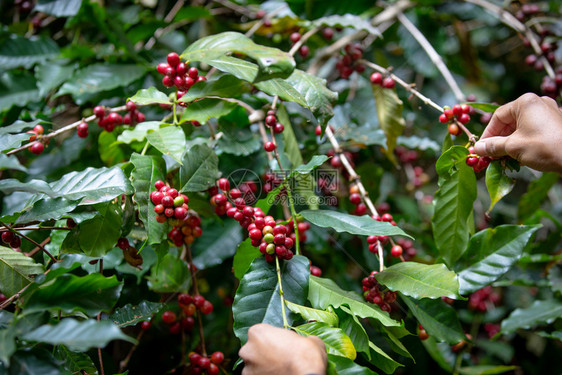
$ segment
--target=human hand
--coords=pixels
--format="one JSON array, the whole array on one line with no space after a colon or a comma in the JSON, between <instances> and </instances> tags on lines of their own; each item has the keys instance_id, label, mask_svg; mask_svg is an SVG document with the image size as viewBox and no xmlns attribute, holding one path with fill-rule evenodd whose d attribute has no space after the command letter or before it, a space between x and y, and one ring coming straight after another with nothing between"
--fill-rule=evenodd
<instances>
[{"instance_id":1,"label":"human hand","mask_svg":"<svg viewBox=\"0 0 562 375\"><path fill-rule=\"evenodd\" d=\"M548 97L540 97L534 94L527 93L517 99L498 108L494 113L480 140L475 145L475 153L481 156L499 157L507 155L517 160L523 165L542 171L551 171L562 173L562 114L555 100Z\"/></svg>"},{"instance_id":2,"label":"human hand","mask_svg":"<svg viewBox=\"0 0 562 375\"><path fill-rule=\"evenodd\" d=\"M321 339L315 336L303 337L294 332L264 324L257 324L249 328L247 343L239 350L239 356L245 361L245 366L242 372L243 375L266 375L289 374L294 375L317 374L326 374L327 356L324 343Z\"/></svg>"}]
</instances>

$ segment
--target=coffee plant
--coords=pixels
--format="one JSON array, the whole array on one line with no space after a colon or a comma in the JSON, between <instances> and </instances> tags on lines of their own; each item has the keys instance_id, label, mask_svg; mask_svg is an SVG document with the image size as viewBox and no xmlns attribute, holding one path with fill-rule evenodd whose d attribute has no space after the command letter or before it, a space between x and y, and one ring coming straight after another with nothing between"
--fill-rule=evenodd
<instances>
[{"instance_id":1,"label":"coffee plant","mask_svg":"<svg viewBox=\"0 0 562 375\"><path fill-rule=\"evenodd\" d=\"M474 154L473 145L498 106L530 91L560 100L562 86L560 2L460 0L456 1L217 0L169 1L18 0L1 2L0 80L0 374L201 374L240 373L243 365L237 354L251 326L261 322L322 338L328 351L328 374L557 374L562 372L562 250L562 194L556 173L538 173L508 158L494 160Z\"/></svg>"}]
</instances>

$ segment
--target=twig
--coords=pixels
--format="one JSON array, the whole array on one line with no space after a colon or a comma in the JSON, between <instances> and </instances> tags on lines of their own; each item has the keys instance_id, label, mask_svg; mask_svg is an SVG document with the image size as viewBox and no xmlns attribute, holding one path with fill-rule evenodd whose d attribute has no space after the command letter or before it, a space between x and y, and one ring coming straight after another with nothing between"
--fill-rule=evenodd
<instances>
[{"instance_id":1,"label":"twig","mask_svg":"<svg viewBox=\"0 0 562 375\"><path fill-rule=\"evenodd\" d=\"M98 358L100 365L100 373L101 375L105 375L103 361L101 349L101 347L98 347L97 350L98 354ZM103 259L100 259L99 262L100 269L99 272L102 276L103 274ZM97 316L97 320L98 322L101 321L101 311Z\"/></svg>"},{"instance_id":2,"label":"twig","mask_svg":"<svg viewBox=\"0 0 562 375\"><path fill-rule=\"evenodd\" d=\"M292 57L306 41L313 35L318 32L321 29L318 25L301 36L300 40L293 45L289 52L289 53Z\"/></svg>"},{"instance_id":3,"label":"twig","mask_svg":"<svg viewBox=\"0 0 562 375\"><path fill-rule=\"evenodd\" d=\"M19 231L38 230L72 230L72 228L64 227L12 227L13 232L14 231ZM0 228L0 232L6 232L11 230L7 228Z\"/></svg>"},{"instance_id":4,"label":"twig","mask_svg":"<svg viewBox=\"0 0 562 375\"><path fill-rule=\"evenodd\" d=\"M438 69L453 92L458 102L463 102L467 99L460 89L457 83L441 57L421 32L416 27L402 12L397 14L397 18L401 23L419 43L422 48L423 48L434 64Z\"/></svg>"},{"instance_id":5,"label":"twig","mask_svg":"<svg viewBox=\"0 0 562 375\"><path fill-rule=\"evenodd\" d=\"M144 47L145 49L149 49L153 47L157 39L161 37L166 32L170 30L167 30L171 25L166 26L168 27L159 28L154 32L154 36L150 38L147 42ZM180 0L176 2L176 3L167 15L165 16L164 21L165 23L169 23L173 20L175 16L183 6L185 4L185 0Z\"/></svg>"},{"instance_id":6,"label":"twig","mask_svg":"<svg viewBox=\"0 0 562 375\"><path fill-rule=\"evenodd\" d=\"M235 11L236 12L244 15L249 18L254 18L255 14L244 7L226 0L212 0L216 3L219 3L225 7Z\"/></svg>"},{"instance_id":7,"label":"twig","mask_svg":"<svg viewBox=\"0 0 562 375\"><path fill-rule=\"evenodd\" d=\"M134 352L137 348L140 341L145 331L141 329L139 333L136 338L138 344L134 344L130 349L126 357L121 361L119 366L120 370L118 371L122 372L125 370Z\"/></svg>"},{"instance_id":8,"label":"twig","mask_svg":"<svg viewBox=\"0 0 562 375\"><path fill-rule=\"evenodd\" d=\"M250 37L262 26L263 26L266 20L275 16L283 10L286 6L287 5L284 5L267 14L264 18L259 20L252 28L245 33L245 36Z\"/></svg>"},{"instance_id":9,"label":"twig","mask_svg":"<svg viewBox=\"0 0 562 375\"><path fill-rule=\"evenodd\" d=\"M0 304L0 310L2 310L9 305L23 293L31 284L31 283L27 285L18 292L4 301L4 302Z\"/></svg>"},{"instance_id":10,"label":"twig","mask_svg":"<svg viewBox=\"0 0 562 375\"><path fill-rule=\"evenodd\" d=\"M287 320L286 316L285 305L284 292L283 292L281 275L280 268L279 260L277 256L275 256L276 266L276 270L278 281L280 298L282 311L283 325L285 329L289 329L290 327Z\"/></svg>"},{"instance_id":11,"label":"twig","mask_svg":"<svg viewBox=\"0 0 562 375\"><path fill-rule=\"evenodd\" d=\"M40 245L42 246L40 247L38 246L28 253L25 253L25 255L29 257L33 257L40 249L46 245L51 241L51 237L47 237Z\"/></svg>"},{"instance_id":12,"label":"twig","mask_svg":"<svg viewBox=\"0 0 562 375\"><path fill-rule=\"evenodd\" d=\"M1 225L6 228L10 231L32 243L36 246L40 248L53 262L53 263L57 263L58 262L43 246L32 239L26 235L22 233L19 233L15 230L11 228L11 227L0 221L0 225Z\"/></svg>"},{"instance_id":13,"label":"twig","mask_svg":"<svg viewBox=\"0 0 562 375\"><path fill-rule=\"evenodd\" d=\"M10 155L31 147L35 142L38 142L55 137L60 134L70 131L78 127L79 124L83 122L90 122L96 119L95 114L84 119L77 121L48 134L37 136L37 139L22 146L12 150L6 153L6 155ZM109 112L115 112L127 110L125 106L119 106L121 107L109 108Z\"/></svg>"},{"instance_id":14,"label":"twig","mask_svg":"<svg viewBox=\"0 0 562 375\"><path fill-rule=\"evenodd\" d=\"M190 273L191 273L193 288L194 286L195 295L199 295L199 291L198 287L197 280L194 269L192 256L190 248L187 244L184 246L186 250L187 259L190 266ZM203 356L207 356L204 335L202 321L201 312L197 311L198 326L199 334L201 342L201 348Z\"/></svg>"}]
</instances>

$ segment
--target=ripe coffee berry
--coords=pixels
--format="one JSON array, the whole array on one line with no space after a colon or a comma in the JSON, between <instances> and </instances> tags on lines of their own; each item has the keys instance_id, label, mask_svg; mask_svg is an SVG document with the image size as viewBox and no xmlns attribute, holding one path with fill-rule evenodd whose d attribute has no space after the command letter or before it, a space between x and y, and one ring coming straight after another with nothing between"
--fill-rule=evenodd
<instances>
[{"instance_id":1,"label":"ripe coffee berry","mask_svg":"<svg viewBox=\"0 0 562 375\"><path fill-rule=\"evenodd\" d=\"M77 135L81 138L86 138L88 135L88 124L85 122L81 122L77 127Z\"/></svg>"},{"instance_id":2,"label":"ripe coffee berry","mask_svg":"<svg viewBox=\"0 0 562 375\"><path fill-rule=\"evenodd\" d=\"M117 243L117 247L118 247L123 250L127 250L128 249L130 245L128 239L126 238L119 238Z\"/></svg>"},{"instance_id":3,"label":"ripe coffee berry","mask_svg":"<svg viewBox=\"0 0 562 375\"><path fill-rule=\"evenodd\" d=\"M7 244L10 244L14 238L14 233L12 232L3 232L1 237L3 242Z\"/></svg>"},{"instance_id":4,"label":"ripe coffee berry","mask_svg":"<svg viewBox=\"0 0 562 375\"><path fill-rule=\"evenodd\" d=\"M383 80L382 85L383 87L389 89L391 89L395 87L395 82L391 77L387 77Z\"/></svg>"},{"instance_id":5,"label":"ripe coffee berry","mask_svg":"<svg viewBox=\"0 0 562 375\"><path fill-rule=\"evenodd\" d=\"M149 321L143 321L141 324L141 328L143 331L147 331L151 326L151 322Z\"/></svg>"},{"instance_id":6,"label":"ripe coffee berry","mask_svg":"<svg viewBox=\"0 0 562 375\"><path fill-rule=\"evenodd\" d=\"M276 148L276 145L272 142L266 142L264 145L264 147L265 151L269 152L273 152Z\"/></svg>"},{"instance_id":7,"label":"ripe coffee berry","mask_svg":"<svg viewBox=\"0 0 562 375\"><path fill-rule=\"evenodd\" d=\"M178 54L174 52L168 54L167 59L168 64L173 67L177 66L180 62L180 58Z\"/></svg>"},{"instance_id":8,"label":"ripe coffee berry","mask_svg":"<svg viewBox=\"0 0 562 375\"><path fill-rule=\"evenodd\" d=\"M383 81L383 77L381 73L377 72L375 72L371 74L370 79L371 83L374 84L382 85Z\"/></svg>"},{"instance_id":9,"label":"ripe coffee berry","mask_svg":"<svg viewBox=\"0 0 562 375\"><path fill-rule=\"evenodd\" d=\"M39 155L44 151L44 147L43 143L39 142L34 142L30 148L30 150L33 154L38 155Z\"/></svg>"},{"instance_id":10,"label":"ripe coffee berry","mask_svg":"<svg viewBox=\"0 0 562 375\"><path fill-rule=\"evenodd\" d=\"M361 203L361 195L357 193L352 193L349 197L350 202L355 205L357 205Z\"/></svg>"},{"instance_id":11,"label":"ripe coffee berry","mask_svg":"<svg viewBox=\"0 0 562 375\"><path fill-rule=\"evenodd\" d=\"M403 251L402 247L399 245L394 245L391 249L391 256L395 257L397 258L401 256Z\"/></svg>"},{"instance_id":12,"label":"ripe coffee berry","mask_svg":"<svg viewBox=\"0 0 562 375\"><path fill-rule=\"evenodd\" d=\"M176 322L177 318L176 314L172 311L168 310L162 314L162 321L167 324L171 324L175 322Z\"/></svg>"}]
</instances>

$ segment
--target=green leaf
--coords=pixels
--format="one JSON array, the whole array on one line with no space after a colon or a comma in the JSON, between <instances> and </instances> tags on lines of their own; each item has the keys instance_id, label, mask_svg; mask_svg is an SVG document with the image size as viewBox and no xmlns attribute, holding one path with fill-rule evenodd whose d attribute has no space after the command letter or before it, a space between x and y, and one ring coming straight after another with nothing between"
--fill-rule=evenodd
<instances>
[{"instance_id":1,"label":"green leaf","mask_svg":"<svg viewBox=\"0 0 562 375\"><path fill-rule=\"evenodd\" d=\"M159 129L148 133L146 137L150 144L164 154L168 155L181 164L181 159L186 147L186 143L185 134L180 127L172 126L161 126Z\"/></svg>"},{"instance_id":2,"label":"green leaf","mask_svg":"<svg viewBox=\"0 0 562 375\"><path fill-rule=\"evenodd\" d=\"M59 365L45 349L36 349L32 351L25 351L21 350L16 352L11 359L11 369L14 369L8 373L10 374L16 375L34 375L38 374L45 375L61 375L61 370ZM0 366L0 370L4 370L2 366ZM62 374L66 375L68 374L64 373Z\"/></svg>"},{"instance_id":3,"label":"green leaf","mask_svg":"<svg viewBox=\"0 0 562 375\"><path fill-rule=\"evenodd\" d=\"M135 201L138 206L140 219L143 223L148 237L148 244L151 245L160 243L166 239L167 233L167 223L158 223L156 220L156 214L149 196L154 189L154 183L159 180L164 180L166 170L164 161L161 157L151 156L145 156L134 153L131 157L131 161L135 168L131 174L135 195Z\"/></svg>"},{"instance_id":4,"label":"green leaf","mask_svg":"<svg viewBox=\"0 0 562 375\"><path fill-rule=\"evenodd\" d=\"M250 326L259 323L267 323L279 327L283 327L281 303L279 292L279 284L275 266L267 262L261 257L254 260L248 272L243 276L236 293L232 309L234 318L234 332L244 345L247 340L247 333ZM303 256L295 255L292 260L281 262L281 281L285 299L294 303L304 305L308 291L308 279L310 275L309 260ZM287 322L292 325L293 320L290 310L287 310Z\"/></svg>"},{"instance_id":5,"label":"green leaf","mask_svg":"<svg viewBox=\"0 0 562 375\"><path fill-rule=\"evenodd\" d=\"M539 336L548 338L556 340L561 340L562 342L562 330L557 330L559 331L554 331L550 333L542 332L537 332L537 333Z\"/></svg>"},{"instance_id":6,"label":"green leaf","mask_svg":"<svg viewBox=\"0 0 562 375\"><path fill-rule=\"evenodd\" d=\"M99 156L105 165L110 166L116 165L116 164L128 161L129 153L125 153L123 149L120 146L120 142L117 141L117 135L113 132L102 131L99 135L98 140L98 148Z\"/></svg>"},{"instance_id":7,"label":"green leaf","mask_svg":"<svg viewBox=\"0 0 562 375\"><path fill-rule=\"evenodd\" d=\"M254 78L257 75L258 69L257 65L250 62L229 56L223 56L206 63L220 70L231 74L239 78L252 83ZM266 81L255 83L254 84L258 89L270 95L278 95L280 99L285 101L294 102L306 107L307 103L303 95L294 88L285 80L279 78L275 78Z\"/></svg>"},{"instance_id":8,"label":"green leaf","mask_svg":"<svg viewBox=\"0 0 562 375\"><path fill-rule=\"evenodd\" d=\"M118 327L109 321L98 321L94 320L78 321L74 319L68 318L62 320L58 325L44 325L22 336L22 339L32 341L48 343L54 345L64 345L72 350L81 351L85 351L91 348L104 347L111 341L116 340L123 340L136 344L136 340L122 333Z\"/></svg>"},{"instance_id":9,"label":"green leaf","mask_svg":"<svg viewBox=\"0 0 562 375\"><path fill-rule=\"evenodd\" d=\"M31 258L10 248L0 246L0 291L9 298L32 282L32 277L35 275L42 274L44 270L42 265L37 263Z\"/></svg>"},{"instance_id":10,"label":"green leaf","mask_svg":"<svg viewBox=\"0 0 562 375\"><path fill-rule=\"evenodd\" d=\"M7 70L19 67L29 68L36 63L51 59L57 56L59 52L58 46L52 39L44 37L38 38L28 38L16 36L3 41L0 47L0 65L3 69Z\"/></svg>"},{"instance_id":11,"label":"green leaf","mask_svg":"<svg viewBox=\"0 0 562 375\"><path fill-rule=\"evenodd\" d=\"M553 173L545 173L539 178L532 181L529 185L526 193L521 196L518 205L518 218L519 222L523 222L528 219L540 208L541 204L545 201L550 190L559 179L559 174L551 172Z\"/></svg>"},{"instance_id":12,"label":"green leaf","mask_svg":"<svg viewBox=\"0 0 562 375\"><path fill-rule=\"evenodd\" d=\"M350 338L346 335L342 329L331 327L325 323L317 322L312 323L307 323L294 328L295 331L300 334L306 336L317 336L324 342L328 354L344 357L355 360L357 353Z\"/></svg>"},{"instance_id":13,"label":"green leaf","mask_svg":"<svg viewBox=\"0 0 562 375\"><path fill-rule=\"evenodd\" d=\"M37 84L40 96L44 96L67 80L74 73L75 67L73 66L64 66L49 62L37 66L35 69L35 76L37 79Z\"/></svg>"},{"instance_id":14,"label":"green leaf","mask_svg":"<svg viewBox=\"0 0 562 375\"><path fill-rule=\"evenodd\" d=\"M460 150L458 146L454 146L442 155L437 162L436 167L439 177L439 190L435 193L434 204L435 208L432 222L434 239L441 256L447 265L451 266L462 254L465 250L469 240L468 220L473 210L473 203L476 198L476 178L473 170L463 161L463 155L466 156L467 150Z\"/></svg>"},{"instance_id":15,"label":"green leaf","mask_svg":"<svg viewBox=\"0 0 562 375\"><path fill-rule=\"evenodd\" d=\"M356 350L356 351L364 353L369 360L371 359L369 344L369 337L365 329L350 309L343 305L338 308L340 320L339 326L351 340Z\"/></svg>"},{"instance_id":16,"label":"green leaf","mask_svg":"<svg viewBox=\"0 0 562 375\"><path fill-rule=\"evenodd\" d=\"M527 226L507 225L503 225L495 228L488 228L475 234L470 240L468 248L463 256L459 261L455 269L458 271L459 281L459 292L462 294L468 294L490 284L498 279L504 274L518 261L533 235L542 225Z\"/></svg>"},{"instance_id":17,"label":"green leaf","mask_svg":"<svg viewBox=\"0 0 562 375\"><path fill-rule=\"evenodd\" d=\"M381 349L373 343L369 341L369 346L371 350L370 354L372 358L371 362L376 366L388 374L393 374L397 368L403 366L403 365L399 363L394 360L387 354Z\"/></svg>"},{"instance_id":18,"label":"green leaf","mask_svg":"<svg viewBox=\"0 0 562 375\"><path fill-rule=\"evenodd\" d=\"M177 292L187 282L189 274L187 263L171 253L167 253L159 262L152 267L149 279L149 288L158 293Z\"/></svg>"},{"instance_id":19,"label":"green leaf","mask_svg":"<svg viewBox=\"0 0 562 375\"><path fill-rule=\"evenodd\" d=\"M121 234L122 213L121 208L118 204L103 204L96 207L100 215L95 216L93 219L87 220L80 224L78 238L80 244L80 248L84 251L85 255L93 257L101 257L110 250L114 248Z\"/></svg>"},{"instance_id":20,"label":"green leaf","mask_svg":"<svg viewBox=\"0 0 562 375\"><path fill-rule=\"evenodd\" d=\"M54 197L58 194L54 192L49 184L41 180L37 180L33 179L26 182L21 182L15 179L4 179L0 181L0 191L5 194L9 194L13 192L25 192L37 194L45 194Z\"/></svg>"},{"instance_id":21,"label":"green leaf","mask_svg":"<svg viewBox=\"0 0 562 375\"><path fill-rule=\"evenodd\" d=\"M477 109L490 113L494 112L498 107L499 109L499 105L495 104L488 103L468 102L462 104L468 104L469 105L474 108Z\"/></svg>"},{"instance_id":22,"label":"green leaf","mask_svg":"<svg viewBox=\"0 0 562 375\"><path fill-rule=\"evenodd\" d=\"M339 232L345 232L358 235L402 235L412 238L401 229L386 222L380 222L375 220L368 216L356 216L336 211L326 210L307 210L299 212L306 220L318 226L326 228L331 228Z\"/></svg>"},{"instance_id":23,"label":"green leaf","mask_svg":"<svg viewBox=\"0 0 562 375\"><path fill-rule=\"evenodd\" d=\"M396 145L398 135L401 136L405 126L405 121L402 115L403 104L396 94L395 90L386 89L379 85L372 85L380 128L381 127L384 131L386 136L386 151L387 157L393 161L396 160L393 153Z\"/></svg>"},{"instance_id":24,"label":"green leaf","mask_svg":"<svg viewBox=\"0 0 562 375\"><path fill-rule=\"evenodd\" d=\"M458 292L459 288L459 282L456 274L448 269L444 264L436 264L430 265L414 262L401 262L388 267L374 276L381 283L393 291L399 291L403 294L417 299L424 298L433 298L447 297L455 299L459 298Z\"/></svg>"},{"instance_id":25,"label":"green leaf","mask_svg":"<svg viewBox=\"0 0 562 375\"><path fill-rule=\"evenodd\" d=\"M477 365L479 366L462 367L458 369L458 372L463 375L489 375L502 374L509 371L513 371L519 368L516 366L506 366L500 365L502 366L490 365Z\"/></svg>"},{"instance_id":26,"label":"green leaf","mask_svg":"<svg viewBox=\"0 0 562 375\"><path fill-rule=\"evenodd\" d=\"M203 234L193 245L192 251L193 255L193 262L198 269L203 269L218 265L222 263L227 259L231 258L235 253L238 245L243 239L242 231L238 222L232 220L224 221L224 228L220 224L214 223L203 228Z\"/></svg>"},{"instance_id":27,"label":"green leaf","mask_svg":"<svg viewBox=\"0 0 562 375\"><path fill-rule=\"evenodd\" d=\"M532 305L527 308L519 308L515 310L505 319L501 322L501 333L506 334L513 332L518 329L528 329L534 326L552 323L553 321L562 316L562 302L555 300L536 300Z\"/></svg>"},{"instance_id":28,"label":"green leaf","mask_svg":"<svg viewBox=\"0 0 562 375\"><path fill-rule=\"evenodd\" d=\"M328 311L316 309L292 303L293 302L286 301L286 305L291 311L300 315L307 321L313 320L319 322L327 324L329 326L334 327L338 326L339 321L338 317L335 313Z\"/></svg>"},{"instance_id":29,"label":"green leaf","mask_svg":"<svg viewBox=\"0 0 562 375\"><path fill-rule=\"evenodd\" d=\"M255 44L251 39L240 33L234 32L224 32L217 34L208 36L200 39L193 43L182 53L181 58L188 61L196 61L209 63L212 60L233 52L244 54L257 62L259 69L256 76L251 81L257 82L274 78L286 78L292 73L296 65L294 59L289 54L275 48L267 47Z\"/></svg>"},{"instance_id":30,"label":"green leaf","mask_svg":"<svg viewBox=\"0 0 562 375\"><path fill-rule=\"evenodd\" d=\"M489 213L498 201L511 192L515 184L515 181L506 175L503 167L499 159L491 162L486 171L485 181L490 197L491 201L489 209L486 211Z\"/></svg>"},{"instance_id":31,"label":"green leaf","mask_svg":"<svg viewBox=\"0 0 562 375\"><path fill-rule=\"evenodd\" d=\"M127 101L131 101L140 105L159 104L171 104L170 100L166 94L158 90L153 86L152 86L147 89L142 89L138 91L135 95L127 99Z\"/></svg>"},{"instance_id":32,"label":"green leaf","mask_svg":"<svg viewBox=\"0 0 562 375\"><path fill-rule=\"evenodd\" d=\"M337 101L338 95L336 92L332 91L326 87L326 81L322 79L297 69L293 73L286 81L304 97L306 102L306 107L309 108L318 120L321 125L326 125L329 120L333 117L333 104Z\"/></svg>"},{"instance_id":33,"label":"green leaf","mask_svg":"<svg viewBox=\"0 0 562 375\"><path fill-rule=\"evenodd\" d=\"M73 373L79 373L83 370L88 374L97 375L98 371L92 360L86 353L74 352L69 350L63 345L58 345L54 354L57 359L63 362L65 369Z\"/></svg>"},{"instance_id":34,"label":"green leaf","mask_svg":"<svg viewBox=\"0 0 562 375\"><path fill-rule=\"evenodd\" d=\"M237 107L236 103L231 102L219 99L207 98L191 103L182 113L181 122L190 121L197 121L202 124L206 123L210 118L214 118L218 119L229 114L233 109Z\"/></svg>"},{"instance_id":35,"label":"green leaf","mask_svg":"<svg viewBox=\"0 0 562 375\"><path fill-rule=\"evenodd\" d=\"M7 110L15 106L23 107L30 103L33 103L39 101L41 97L37 88L35 78L30 74L26 72L5 72L0 77L0 112ZM9 147L4 146L7 142L3 140L0 144L3 150ZM12 146L9 148L18 147L16 146ZM24 135L18 135L20 138ZM1 139L7 136L0 137ZM12 138L12 144L14 141Z\"/></svg>"},{"instance_id":36,"label":"green leaf","mask_svg":"<svg viewBox=\"0 0 562 375\"><path fill-rule=\"evenodd\" d=\"M455 361L456 357L452 351L450 345L445 342L438 342L431 336L422 342L429 355L436 361L438 365L446 371L452 374Z\"/></svg>"},{"instance_id":37,"label":"green leaf","mask_svg":"<svg viewBox=\"0 0 562 375\"><path fill-rule=\"evenodd\" d=\"M352 28L356 30L364 30L370 33L378 36L382 36L379 30L375 27L371 25L370 21L362 18L358 16L347 13L343 15L337 15L337 14L324 17L315 20L311 23L315 26L324 26L340 28Z\"/></svg>"},{"instance_id":38,"label":"green leaf","mask_svg":"<svg viewBox=\"0 0 562 375\"><path fill-rule=\"evenodd\" d=\"M46 199L37 201L30 207L26 207L20 212L22 213L15 222L17 223L24 223L32 221L37 221L56 220L74 210L79 203L75 201L69 201L63 198L56 198L54 199Z\"/></svg>"},{"instance_id":39,"label":"green leaf","mask_svg":"<svg viewBox=\"0 0 562 375\"><path fill-rule=\"evenodd\" d=\"M313 307L325 310L330 306L336 308L345 305L349 307L355 315L364 318L371 318L375 319L385 326L389 327L402 325L398 322L390 318L388 313L383 311L377 306L365 302L361 296L353 292L342 290L333 280L310 276L308 299L311 303Z\"/></svg>"},{"instance_id":40,"label":"green leaf","mask_svg":"<svg viewBox=\"0 0 562 375\"><path fill-rule=\"evenodd\" d=\"M292 171L289 177L293 177L297 174L305 175L309 175L312 171L326 162L330 158L325 155L314 155L308 163L299 165Z\"/></svg>"},{"instance_id":41,"label":"green leaf","mask_svg":"<svg viewBox=\"0 0 562 375\"><path fill-rule=\"evenodd\" d=\"M214 151L209 146L196 144L186 152L182 160L183 165L180 168L179 176L180 180L181 192L190 192L205 191L210 187L215 185L218 174L219 176L218 165L218 158Z\"/></svg>"},{"instance_id":42,"label":"green leaf","mask_svg":"<svg viewBox=\"0 0 562 375\"><path fill-rule=\"evenodd\" d=\"M238 280L241 280L248 270L254 260L262 255L259 250L255 247L251 245L251 241L248 237L247 239L240 243L238 247L234 256L233 264L233 268L235 276Z\"/></svg>"},{"instance_id":43,"label":"green leaf","mask_svg":"<svg viewBox=\"0 0 562 375\"><path fill-rule=\"evenodd\" d=\"M449 305L440 299L434 300L425 298L416 300L402 295L402 299L406 304L418 322L422 325L429 335L439 341L444 341L452 345L456 344L461 341L466 339L465 335L459 321L456 311Z\"/></svg>"},{"instance_id":44,"label":"green leaf","mask_svg":"<svg viewBox=\"0 0 562 375\"><path fill-rule=\"evenodd\" d=\"M224 98L230 98L237 97L244 93L249 91L251 87L243 81L232 75L223 75L218 78L206 81L196 82L179 101L181 102L188 103L200 98L214 96Z\"/></svg>"},{"instance_id":45,"label":"green leaf","mask_svg":"<svg viewBox=\"0 0 562 375\"><path fill-rule=\"evenodd\" d=\"M6 152L17 147L21 146L21 144L29 139L29 134L5 134L0 137L0 152Z\"/></svg>"},{"instance_id":46,"label":"green leaf","mask_svg":"<svg viewBox=\"0 0 562 375\"><path fill-rule=\"evenodd\" d=\"M116 311L107 318L121 328L129 326L133 326L143 321L148 321L163 308L164 304L147 301L143 301L137 305L128 304L115 310Z\"/></svg>"},{"instance_id":47,"label":"green leaf","mask_svg":"<svg viewBox=\"0 0 562 375\"><path fill-rule=\"evenodd\" d=\"M549 283L551 287L554 292L562 293L562 265L558 264L549 269L548 276Z\"/></svg>"},{"instance_id":48,"label":"green leaf","mask_svg":"<svg viewBox=\"0 0 562 375\"><path fill-rule=\"evenodd\" d=\"M66 94L71 94L74 98L84 94L91 94L110 90L121 87L126 86L139 79L146 73L146 68L140 65L126 64L115 64L102 63L89 65L77 71L72 78L65 83L58 92L57 97Z\"/></svg>"},{"instance_id":49,"label":"green leaf","mask_svg":"<svg viewBox=\"0 0 562 375\"><path fill-rule=\"evenodd\" d=\"M38 0L37 4L36 4L34 9L35 11L45 13L57 17L71 17L76 15L80 9L83 0Z\"/></svg>"},{"instance_id":50,"label":"green leaf","mask_svg":"<svg viewBox=\"0 0 562 375\"><path fill-rule=\"evenodd\" d=\"M338 375L376 375L376 373L368 368L359 365L349 358L328 354L328 362L334 365Z\"/></svg>"},{"instance_id":51,"label":"green leaf","mask_svg":"<svg viewBox=\"0 0 562 375\"><path fill-rule=\"evenodd\" d=\"M45 281L53 280L57 277L73 270L85 264L94 259L94 258L87 257L81 254L66 254L59 262L55 263L50 267L50 271L45 277Z\"/></svg>"},{"instance_id":52,"label":"green leaf","mask_svg":"<svg viewBox=\"0 0 562 375\"><path fill-rule=\"evenodd\" d=\"M28 289L23 296L24 313L27 314L48 310L53 311L60 310L65 313L70 313L79 311L91 316L95 315L103 311L108 313L115 304L120 295L123 283L118 281L116 276L106 277L98 273L93 273L88 275L80 277L72 274L65 274L60 276L54 280Z\"/></svg>"},{"instance_id":53,"label":"green leaf","mask_svg":"<svg viewBox=\"0 0 562 375\"><path fill-rule=\"evenodd\" d=\"M15 352L17 348L15 338L15 333L13 329L10 328L6 329L0 329L0 362L4 363L7 366L9 366L11 357Z\"/></svg>"},{"instance_id":54,"label":"green leaf","mask_svg":"<svg viewBox=\"0 0 562 375\"><path fill-rule=\"evenodd\" d=\"M130 144L136 141L140 142L145 140L147 135L151 131L155 131L160 128L161 122L155 121L147 121L137 125L133 128L128 130L123 131L117 138L118 141L123 143Z\"/></svg>"},{"instance_id":55,"label":"green leaf","mask_svg":"<svg viewBox=\"0 0 562 375\"><path fill-rule=\"evenodd\" d=\"M433 151L437 153L441 150L440 144L431 139L426 137L411 136L405 137L407 136L399 136L397 139L397 144L402 145L410 149L418 149L423 151L428 150Z\"/></svg>"}]
</instances>

